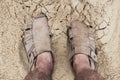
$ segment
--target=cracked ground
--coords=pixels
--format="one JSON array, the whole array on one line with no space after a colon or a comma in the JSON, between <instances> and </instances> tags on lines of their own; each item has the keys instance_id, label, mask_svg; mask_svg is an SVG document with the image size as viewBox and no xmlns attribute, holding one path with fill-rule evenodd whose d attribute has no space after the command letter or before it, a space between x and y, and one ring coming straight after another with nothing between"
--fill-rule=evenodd
<instances>
[{"instance_id":1,"label":"cracked ground","mask_svg":"<svg viewBox=\"0 0 120 80\"><path fill-rule=\"evenodd\" d=\"M68 55L69 57L67 42L67 37L66 32L67 28L70 24L70 22L77 19L89 25L93 26L93 29L95 37L98 54L98 70L103 77L107 80L119 80L120 78L120 26L120 4L119 6L120 1L118 0L0 0L0 80L23 80L23 79L28 72L27 64L28 65L24 50L23 48L21 35L26 27L26 26L34 17L38 16L42 13L46 14L48 18L48 22L50 27L53 34L52 43L52 47L55 58L55 67L53 76L53 80L72 80L74 79L69 62Z\"/></svg>"}]
</instances>

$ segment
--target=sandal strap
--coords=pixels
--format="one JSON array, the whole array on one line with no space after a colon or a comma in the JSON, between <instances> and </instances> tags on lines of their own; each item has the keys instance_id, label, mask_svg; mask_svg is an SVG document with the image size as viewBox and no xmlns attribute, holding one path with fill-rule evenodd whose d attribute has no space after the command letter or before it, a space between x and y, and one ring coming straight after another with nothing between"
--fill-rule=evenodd
<instances>
[{"instance_id":1,"label":"sandal strap","mask_svg":"<svg viewBox=\"0 0 120 80\"><path fill-rule=\"evenodd\" d=\"M92 29L88 27L89 29L89 41L90 53L88 56L91 58L89 58L90 60L90 64L92 69L95 69L96 67L96 63L98 62L97 57L96 53L97 55L96 49L95 42L93 34L91 30Z\"/></svg>"}]
</instances>

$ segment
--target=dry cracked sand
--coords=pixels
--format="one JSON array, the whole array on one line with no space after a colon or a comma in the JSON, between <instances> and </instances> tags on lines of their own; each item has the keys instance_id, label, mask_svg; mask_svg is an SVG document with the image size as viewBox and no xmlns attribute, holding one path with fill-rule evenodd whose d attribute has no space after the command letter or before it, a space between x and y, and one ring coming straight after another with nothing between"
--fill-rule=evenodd
<instances>
[{"instance_id":1,"label":"dry cracked sand","mask_svg":"<svg viewBox=\"0 0 120 80\"><path fill-rule=\"evenodd\" d=\"M38 16L42 13L46 14L48 18L49 25L51 29L53 34L52 43L52 48L54 53L55 59L55 67L53 76L53 80L72 80L74 79L69 62L68 55L67 37L66 32L67 26L69 26L71 21L78 19L84 22L89 25L92 25L95 36L97 49L98 51L98 59L99 61L98 66L98 70L103 77L107 80L119 80L120 78L120 4L120 0L0 0L0 80L23 80L23 79L28 72L27 60L25 54L22 43L22 39L21 36L27 24L28 23L33 19L31 18Z\"/></svg>"}]
</instances>

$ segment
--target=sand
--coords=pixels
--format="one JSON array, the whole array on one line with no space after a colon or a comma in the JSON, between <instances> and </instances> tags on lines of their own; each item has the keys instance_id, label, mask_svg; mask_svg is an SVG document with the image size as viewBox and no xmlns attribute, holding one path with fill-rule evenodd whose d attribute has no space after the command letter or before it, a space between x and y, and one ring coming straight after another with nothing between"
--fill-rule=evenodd
<instances>
[{"instance_id":1,"label":"sand","mask_svg":"<svg viewBox=\"0 0 120 80\"><path fill-rule=\"evenodd\" d=\"M55 59L55 67L53 76L53 80L73 80L74 78L70 65L69 61L69 57L67 42L67 37L66 32L67 28L70 24L71 21L78 19L84 22L88 25L92 25L95 36L96 44L98 52L98 70L101 75L106 79L104 80L119 80L120 78L120 44L120 16L120 7L119 5L120 1L118 0L0 0L0 80L23 80L25 76L28 72L28 65L25 53L23 48L21 36L28 22L29 24L33 17L39 16L42 13L46 14L48 18L48 22L50 27L53 34L52 43L52 47Z\"/></svg>"}]
</instances>

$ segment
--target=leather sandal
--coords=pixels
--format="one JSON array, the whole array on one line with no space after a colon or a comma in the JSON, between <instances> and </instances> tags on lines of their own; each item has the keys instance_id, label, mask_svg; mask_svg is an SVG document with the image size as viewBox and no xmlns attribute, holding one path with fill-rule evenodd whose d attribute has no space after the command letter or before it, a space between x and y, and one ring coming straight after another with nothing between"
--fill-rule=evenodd
<instances>
[{"instance_id":1,"label":"leather sandal","mask_svg":"<svg viewBox=\"0 0 120 80\"><path fill-rule=\"evenodd\" d=\"M73 57L78 54L82 54L87 55L90 63L90 65L92 69L96 69L97 58L96 53L96 49L95 42L93 34L93 32L92 32L90 27L83 23L77 20L75 21L73 21L67 31L69 46L70 44L70 60L73 61Z\"/></svg>"},{"instance_id":2,"label":"leather sandal","mask_svg":"<svg viewBox=\"0 0 120 80\"><path fill-rule=\"evenodd\" d=\"M47 18L45 15L41 15L40 17L37 17L32 20L32 22L28 25L23 34L23 43L26 53L28 60L30 71L33 71L36 65L37 56L43 53L44 52L50 52L52 56L51 43L51 39L50 41L51 35L51 33L48 25Z\"/></svg>"}]
</instances>

